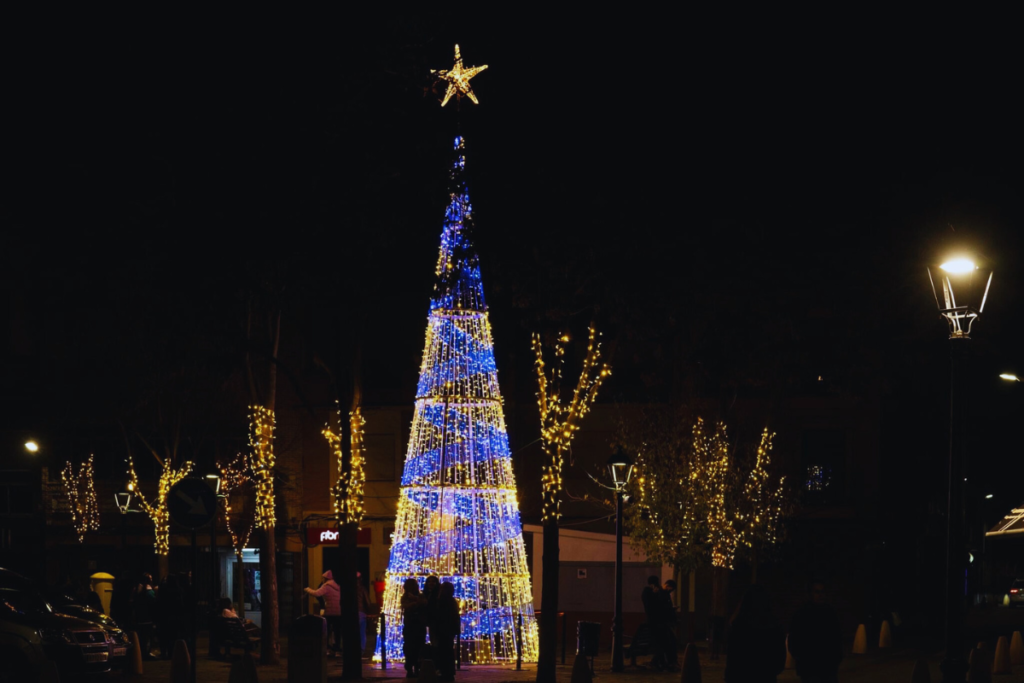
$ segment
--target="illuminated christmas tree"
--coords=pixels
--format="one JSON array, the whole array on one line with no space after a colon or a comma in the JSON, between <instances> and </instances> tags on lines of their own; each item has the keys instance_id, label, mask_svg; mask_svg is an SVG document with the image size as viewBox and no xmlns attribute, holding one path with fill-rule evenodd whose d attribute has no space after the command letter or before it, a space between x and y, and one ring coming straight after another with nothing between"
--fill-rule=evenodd
<instances>
[{"instance_id":1,"label":"illuminated christmas tree","mask_svg":"<svg viewBox=\"0 0 1024 683\"><path fill-rule=\"evenodd\" d=\"M491 331L478 261L472 242L472 210L464 177L464 150L462 138L456 138L448 207L446 212L413 419L403 475L384 598L388 660L402 660L402 614L399 604L405 580L415 578L422 587L429 574L453 583L462 607L462 644L471 662L515 660L517 638L521 637L523 659L536 660L537 630L510 453L498 383Z\"/></svg>"}]
</instances>

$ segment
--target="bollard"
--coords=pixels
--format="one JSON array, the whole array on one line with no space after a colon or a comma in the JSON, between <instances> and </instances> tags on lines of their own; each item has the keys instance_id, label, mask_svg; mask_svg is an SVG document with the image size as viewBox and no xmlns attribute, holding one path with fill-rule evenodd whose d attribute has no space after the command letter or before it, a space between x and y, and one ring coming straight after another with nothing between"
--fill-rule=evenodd
<instances>
[{"instance_id":1,"label":"bollard","mask_svg":"<svg viewBox=\"0 0 1024 683\"><path fill-rule=\"evenodd\" d=\"M172 653L170 673L170 679L171 683L189 683L191 668L191 660L186 642L179 639L174 644Z\"/></svg>"},{"instance_id":2,"label":"bollard","mask_svg":"<svg viewBox=\"0 0 1024 683\"><path fill-rule=\"evenodd\" d=\"M379 623L380 642L381 662L381 669L386 671L388 667L387 654L387 645L386 616L382 608L380 612Z\"/></svg>"},{"instance_id":3,"label":"bollard","mask_svg":"<svg viewBox=\"0 0 1024 683\"><path fill-rule=\"evenodd\" d=\"M787 633L786 642L786 654L785 669L795 669L795 661L789 649L788 644L788 635Z\"/></svg>"},{"instance_id":4,"label":"bollard","mask_svg":"<svg viewBox=\"0 0 1024 683\"><path fill-rule=\"evenodd\" d=\"M866 628L865 624L860 624L856 632L852 652L854 654L866 654L867 648L867 643Z\"/></svg>"},{"instance_id":5,"label":"bollard","mask_svg":"<svg viewBox=\"0 0 1024 683\"><path fill-rule=\"evenodd\" d=\"M129 633L131 652L132 650L131 661L126 663L123 670L123 678L126 683L133 683L143 680L144 673L142 655L140 642L137 634L134 630Z\"/></svg>"},{"instance_id":6,"label":"bollard","mask_svg":"<svg viewBox=\"0 0 1024 683\"><path fill-rule=\"evenodd\" d=\"M258 683L258 676L256 663L250 653L243 652L242 656L232 664L229 675L228 683Z\"/></svg>"},{"instance_id":7,"label":"bollard","mask_svg":"<svg viewBox=\"0 0 1024 683\"><path fill-rule=\"evenodd\" d=\"M585 654L579 652L576 656L572 669L570 683L592 683L593 678L588 661Z\"/></svg>"},{"instance_id":8,"label":"bollard","mask_svg":"<svg viewBox=\"0 0 1024 683\"><path fill-rule=\"evenodd\" d=\"M520 608L518 621L516 622L515 629L515 671L522 671L522 611Z\"/></svg>"},{"instance_id":9,"label":"bollard","mask_svg":"<svg viewBox=\"0 0 1024 683\"><path fill-rule=\"evenodd\" d=\"M992 673L1002 675L1012 673L1012 669L1009 651L1009 642L1007 636L1000 636L997 642L992 669Z\"/></svg>"},{"instance_id":10,"label":"bollard","mask_svg":"<svg viewBox=\"0 0 1024 683\"><path fill-rule=\"evenodd\" d=\"M418 683L438 683L438 676L435 664L432 659L421 659L419 663L419 670Z\"/></svg>"},{"instance_id":11,"label":"bollard","mask_svg":"<svg viewBox=\"0 0 1024 683\"><path fill-rule=\"evenodd\" d=\"M967 679L970 683L991 683L991 659L988 652L984 649L980 648L975 648L971 653L969 660L969 669ZM983 643L978 644L983 646Z\"/></svg>"},{"instance_id":12,"label":"bollard","mask_svg":"<svg viewBox=\"0 0 1024 683\"><path fill-rule=\"evenodd\" d=\"M924 658L920 658L915 665L912 674L911 683L931 683L930 672L928 664Z\"/></svg>"},{"instance_id":13,"label":"bollard","mask_svg":"<svg viewBox=\"0 0 1024 683\"><path fill-rule=\"evenodd\" d=\"M685 649L682 664L681 683L701 683L702 679L698 653L694 645L690 642Z\"/></svg>"},{"instance_id":14,"label":"bollard","mask_svg":"<svg viewBox=\"0 0 1024 683\"><path fill-rule=\"evenodd\" d=\"M323 617L308 615L294 620L289 629L288 665L287 670L289 683L326 683L327 677L326 647L327 637L326 621Z\"/></svg>"},{"instance_id":15,"label":"bollard","mask_svg":"<svg viewBox=\"0 0 1024 683\"><path fill-rule=\"evenodd\" d=\"M878 648L883 649L892 647L892 639L891 628L888 620L883 620L880 631Z\"/></svg>"},{"instance_id":16,"label":"bollard","mask_svg":"<svg viewBox=\"0 0 1024 683\"><path fill-rule=\"evenodd\" d=\"M1015 631L1011 639L1010 654L1011 664L1015 666L1020 665L1024 665L1024 638L1022 635L1021 631Z\"/></svg>"}]
</instances>

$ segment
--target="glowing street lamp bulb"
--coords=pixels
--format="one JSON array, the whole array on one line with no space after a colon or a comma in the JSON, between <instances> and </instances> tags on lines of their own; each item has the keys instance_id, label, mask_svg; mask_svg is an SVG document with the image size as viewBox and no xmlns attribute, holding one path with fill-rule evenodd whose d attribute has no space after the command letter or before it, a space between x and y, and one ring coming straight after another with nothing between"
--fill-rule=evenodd
<instances>
[{"instance_id":1,"label":"glowing street lamp bulb","mask_svg":"<svg viewBox=\"0 0 1024 683\"><path fill-rule=\"evenodd\" d=\"M985 496L985 499L992 499L994 496L994 494L989 494Z\"/></svg>"},{"instance_id":2,"label":"glowing street lamp bulb","mask_svg":"<svg viewBox=\"0 0 1024 683\"><path fill-rule=\"evenodd\" d=\"M1016 375L1009 373L1003 373L998 376L1003 380L1020 382L1020 379Z\"/></svg>"},{"instance_id":3,"label":"glowing street lamp bulb","mask_svg":"<svg viewBox=\"0 0 1024 683\"><path fill-rule=\"evenodd\" d=\"M26 450L32 453L35 453L39 451L39 445L34 441L30 440L25 443L24 446Z\"/></svg>"},{"instance_id":4,"label":"glowing street lamp bulb","mask_svg":"<svg viewBox=\"0 0 1024 683\"><path fill-rule=\"evenodd\" d=\"M941 265L940 268L950 274L958 275L970 273L976 269L974 262L967 258L955 258Z\"/></svg>"}]
</instances>

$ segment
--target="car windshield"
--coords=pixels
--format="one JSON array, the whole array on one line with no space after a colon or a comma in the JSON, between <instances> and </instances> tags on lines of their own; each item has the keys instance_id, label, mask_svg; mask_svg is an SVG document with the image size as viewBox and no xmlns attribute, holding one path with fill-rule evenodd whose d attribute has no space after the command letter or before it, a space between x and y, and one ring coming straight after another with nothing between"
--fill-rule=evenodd
<instances>
[{"instance_id":1,"label":"car windshield","mask_svg":"<svg viewBox=\"0 0 1024 683\"><path fill-rule=\"evenodd\" d=\"M53 613L52 606L38 594L30 591L0 589L0 611L19 614L34 613Z\"/></svg>"}]
</instances>

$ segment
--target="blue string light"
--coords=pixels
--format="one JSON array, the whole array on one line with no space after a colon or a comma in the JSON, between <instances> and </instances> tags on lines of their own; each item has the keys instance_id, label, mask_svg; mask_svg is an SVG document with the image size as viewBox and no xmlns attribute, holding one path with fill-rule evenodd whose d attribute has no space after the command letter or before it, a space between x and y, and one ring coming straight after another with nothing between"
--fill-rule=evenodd
<instances>
[{"instance_id":1,"label":"blue string light","mask_svg":"<svg viewBox=\"0 0 1024 683\"><path fill-rule=\"evenodd\" d=\"M465 179L464 141L455 138L455 158L450 177L450 201L445 214L434 290L430 303L426 340L386 582L383 610L386 616L388 660L402 660L402 616L399 604L404 580L414 577L423 589L426 577L432 574L452 583L462 607L462 638L469 662L515 660L518 616L522 614L522 652L525 660L536 660L537 630L509 446L497 376L492 337L477 254L472 243L472 208ZM380 658L380 639L375 657Z\"/></svg>"}]
</instances>

